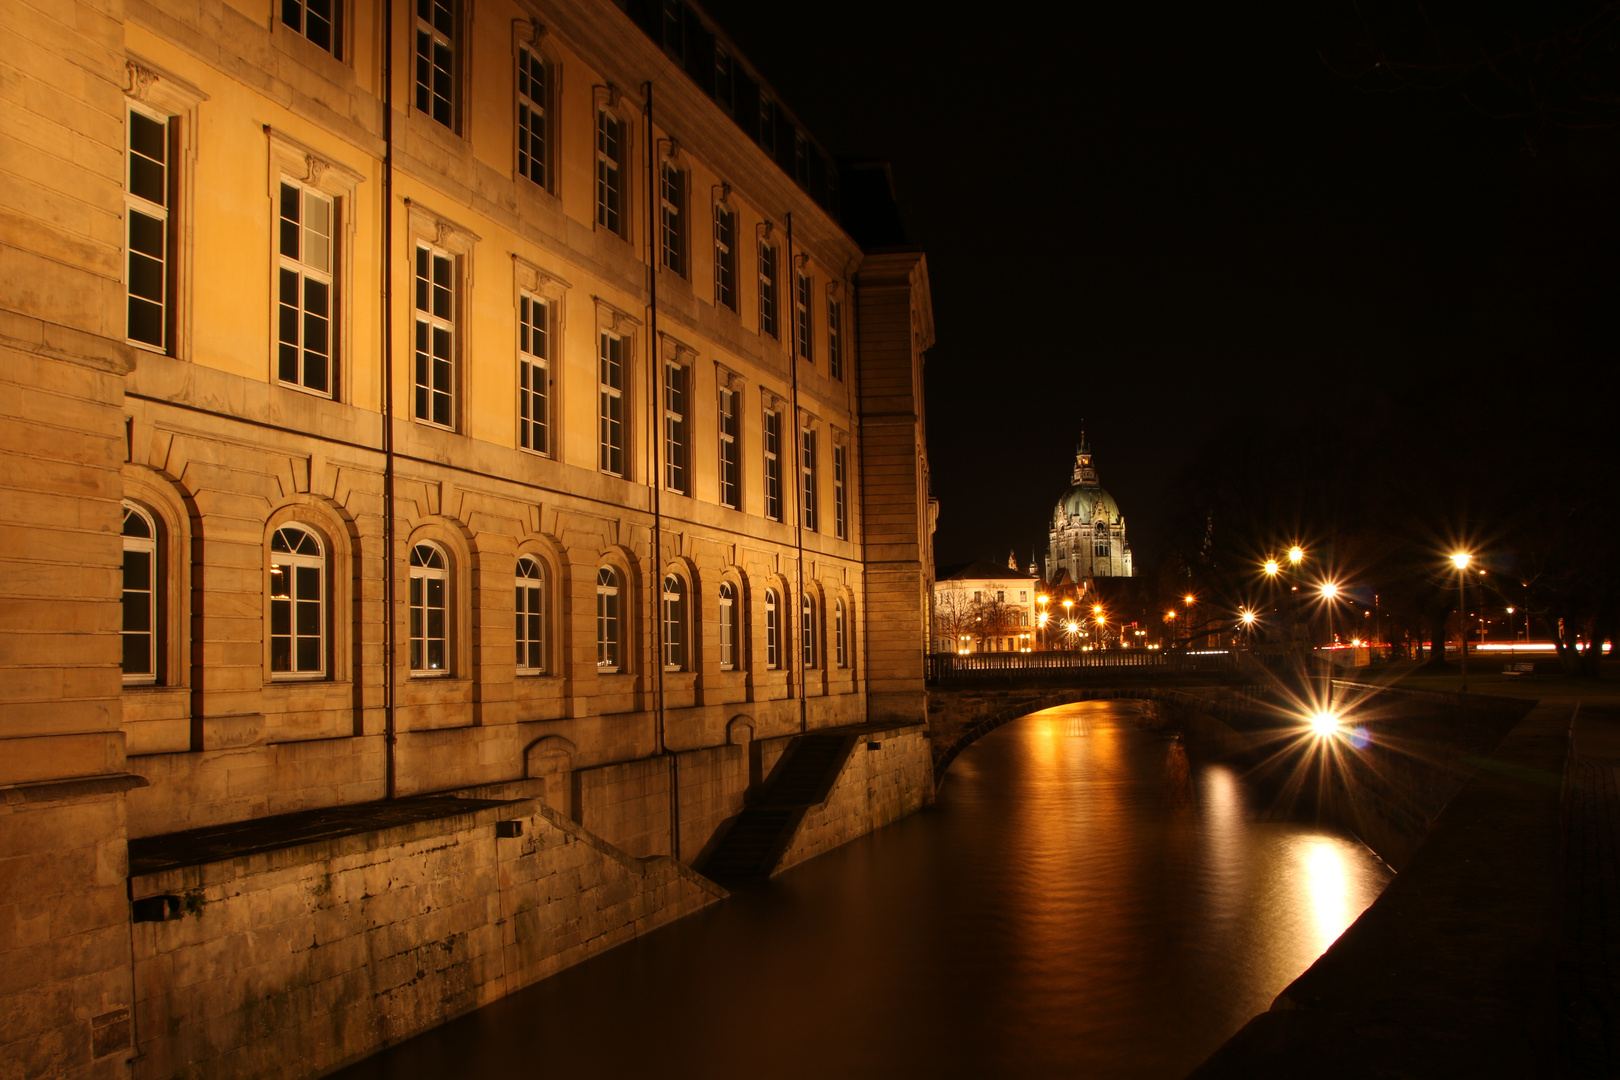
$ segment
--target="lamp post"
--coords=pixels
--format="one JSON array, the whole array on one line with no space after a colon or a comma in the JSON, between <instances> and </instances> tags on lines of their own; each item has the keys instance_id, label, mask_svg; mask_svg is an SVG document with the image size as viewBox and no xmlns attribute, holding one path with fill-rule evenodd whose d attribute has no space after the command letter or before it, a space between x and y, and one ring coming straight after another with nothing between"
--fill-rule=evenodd
<instances>
[{"instance_id":1,"label":"lamp post","mask_svg":"<svg viewBox=\"0 0 1620 1080\"><path fill-rule=\"evenodd\" d=\"M1338 590L1337 585L1331 582L1321 584L1320 592L1327 605L1329 640L1328 645L1328 661L1329 665L1327 677L1326 694L1327 711L1331 715L1332 708L1334 663L1334 638L1333 619L1335 600Z\"/></svg>"},{"instance_id":2,"label":"lamp post","mask_svg":"<svg viewBox=\"0 0 1620 1080\"><path fill-rule=\"evenodd\" d=\"M1459 611L1459 636L1461 671L1461 692L1467 694L1467 655L1466 634L1467 626L1466 603L1466 572L1472 556L1467 553L1458 551L1449 557L1458 571L1460 604Z\"/></svg>"},{"instance_id":3,"label":"lamp post","mask_svg":"<svg viewBox=\"0 0 1620 1080\"><path fill-rule=\"evenodd\" d=\"M1246 644L1252 649L1252 628L1256 620L1256 615L1252 610L1244 608L1240 613L1240 618L1246 632Z\"/></svg>"}]
</instances>

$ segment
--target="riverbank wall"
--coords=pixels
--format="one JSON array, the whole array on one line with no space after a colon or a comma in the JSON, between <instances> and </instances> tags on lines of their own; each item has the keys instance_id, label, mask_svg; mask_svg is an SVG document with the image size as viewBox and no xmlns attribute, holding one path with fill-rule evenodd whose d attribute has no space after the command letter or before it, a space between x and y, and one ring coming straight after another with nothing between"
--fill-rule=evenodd
<instances>
[{"instance_id":1,"label":"riverbank wall","mask_svg":"<svg viewBox=\"0 0 1620 1080\"><path fill-rule=\"evenodd\" d=\"M135 1078L292 1079L322 1075L717 901L727 893L670 857L634 857L544 804L536 780L410 800L375 811L415 820L328 822L317 839L209 861L160 850L133 864L129 887L139 921L133 924Z\"/></svg>"},{"instance_id":2,"label":"riverbank wall","mask_svg":"<svg viewBox=\"0 0 1620 1080\"><path fill-rule=\"evenodd\" d=\"M911 814L933 801L934 791L930 743L925 725L914 724L884 727L874 725L852 733L844 758L830 789L820 801L805 810L772 873L779 873Z\"/></svg>"}]
</instances>

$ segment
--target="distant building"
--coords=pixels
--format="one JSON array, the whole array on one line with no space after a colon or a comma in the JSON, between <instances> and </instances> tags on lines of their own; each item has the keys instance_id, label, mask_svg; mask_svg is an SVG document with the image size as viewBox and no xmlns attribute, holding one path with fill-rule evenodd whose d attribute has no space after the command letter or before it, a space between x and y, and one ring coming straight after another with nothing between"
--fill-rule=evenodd
<instances>
[{"instance_id":1,"label":"distant building","mask_svg":"<svg viewBox=\"0 0 1620 1080\"><path fill-rule=\"evenodd\" d=\"M1134 574L1130 549L1126 538L1125 521L1115 500L1099 483L1088 443L1083 435L1076 455L1070 485L1055 505L1050 528L1046 578L1054 583L1060 582L1064 574L1070 582L1082 583L1097 578L1130 577Z\"/></svg>"},{"instance_id":2,"label":"distant building","mask_svg":"<svg viewBox=\"0 0 1620 1080\"><path fill-rule=\"evenodd\" d=\"M935 575L933 628L934 650L941 653L992 652L1014 652L1035 648L1037 598L1043 587L1038 578L1014 568L982 560L963 565L939 568Z\"/></svg>"}]
</instances>

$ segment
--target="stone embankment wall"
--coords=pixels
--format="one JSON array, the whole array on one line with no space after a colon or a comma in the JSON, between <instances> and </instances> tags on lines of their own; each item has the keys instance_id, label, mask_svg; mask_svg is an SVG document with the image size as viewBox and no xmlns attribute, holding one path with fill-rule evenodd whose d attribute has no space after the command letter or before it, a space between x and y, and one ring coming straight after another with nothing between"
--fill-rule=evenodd
<instances>
[{"instance_id":1,"label":"stone embankment wall","mask_svg":"<svg viewBox=\"0 0 1620 1080\"><path fill-rule=\"evenodd\" d=\"M857 733L836 779L824 800L805 811L772 874L778 873L908 815L933 801L934 785L930 741L924 725L912 724Z\"/></svg>"},{"instance_id":2,"label":"stone embankment wall","mask_svg":"<svg viewBox=\"0 0 1620 1080\"><path fill-rule=\"evenodd\" d=\"M137 1078L298 1078L315 1076L425 1030L716 901L726 892L669 857L635 858L533 798L519 798L475 812L131 878L133 899L169 894L182 898L179 918L134 924ZM506 785L508 790L461 793L501 799L525 785Z\"/></svg>"}]
</instances>

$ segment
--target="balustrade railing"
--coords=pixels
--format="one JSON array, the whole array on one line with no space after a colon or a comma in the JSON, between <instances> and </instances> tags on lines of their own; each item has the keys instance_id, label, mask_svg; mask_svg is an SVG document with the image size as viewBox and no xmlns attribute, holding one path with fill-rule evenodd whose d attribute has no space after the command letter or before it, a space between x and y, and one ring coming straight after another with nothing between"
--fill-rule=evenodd
<instances>
[{"instance_id":1,"label":"balustrade railing","mask_svg":"<svg viewBox=\"0 0 1620 1080\"><path fill-rule=\"evenodd\" d=\"M1239 665L1235 651L1223 649L1193 650L1145 650L1050 651L1023 653L938 653L927 656L928 681L1016 676L1057 677L1093 672L1105 673L1128 669L1144 674L1235 670Z\"/></svg>"}]
</instances>

